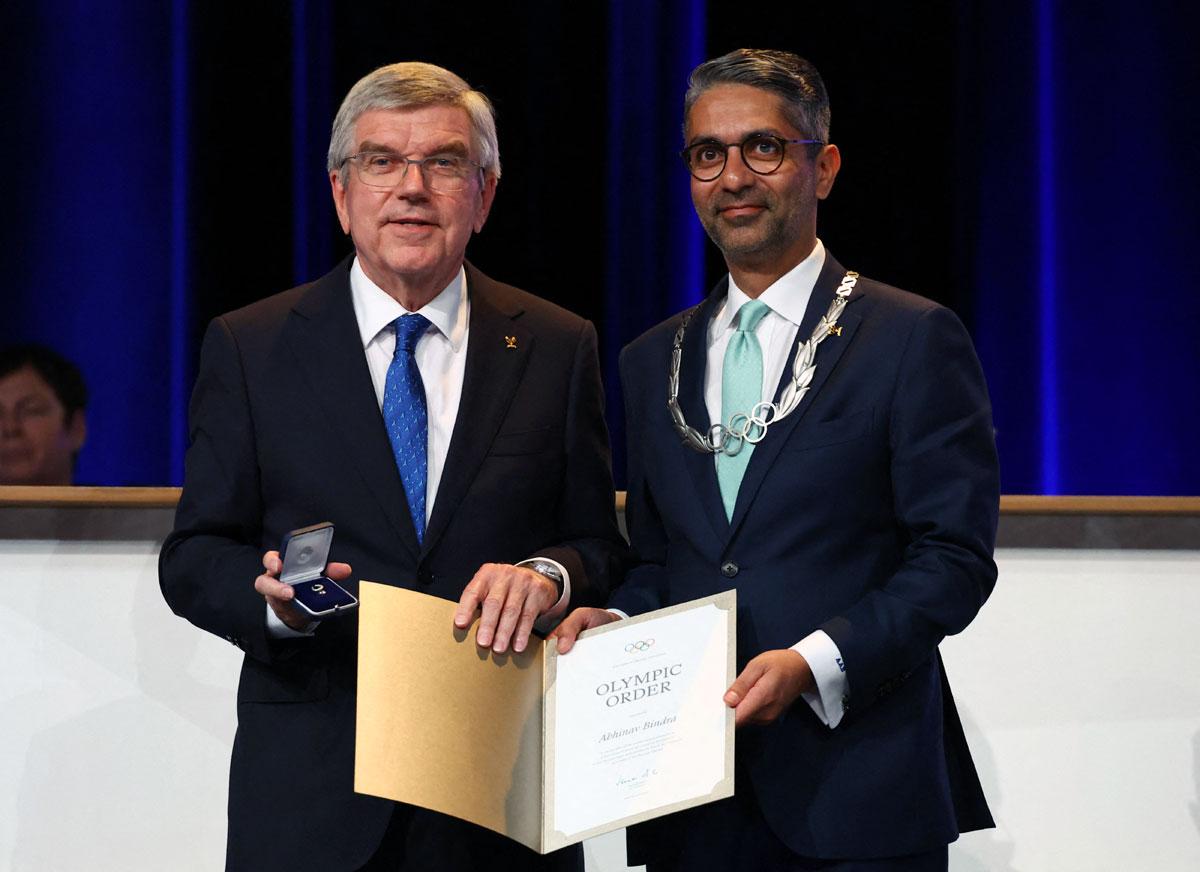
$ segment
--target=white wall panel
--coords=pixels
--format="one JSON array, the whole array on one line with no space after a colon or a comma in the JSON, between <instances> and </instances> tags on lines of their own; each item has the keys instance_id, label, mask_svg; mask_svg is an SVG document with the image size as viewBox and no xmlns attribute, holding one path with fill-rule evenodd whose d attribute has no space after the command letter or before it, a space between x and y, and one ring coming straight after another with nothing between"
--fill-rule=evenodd
<instances>
[{"instance_id":1,"label":"white wall panel","mask_svg":"<svg viewBox=\"0 0 1200 872\"><path fill-rule=\"evenodd\" d=\"M944 658L998 830L965 835L951 850L951 868L960 872L1090 872L1140 870L1191 872L1200 868L1200 551L1003 550L997 554L1002 573L995 594L971 628L943 645ZM234 693L241 652L171 615L158 592L155 542L101 542L0 539L0 870L209 870L222 868L229 750L235 725ZM585 846L591 872L623 869L621 839L611 836Z\"/></svg>"}]
</instances>

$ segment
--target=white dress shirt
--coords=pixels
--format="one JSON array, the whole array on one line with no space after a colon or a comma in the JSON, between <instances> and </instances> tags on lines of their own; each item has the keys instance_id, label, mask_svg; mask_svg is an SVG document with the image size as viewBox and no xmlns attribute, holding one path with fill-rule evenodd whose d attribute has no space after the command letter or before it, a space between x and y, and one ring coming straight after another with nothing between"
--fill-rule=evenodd
<instances>
[{"instance_id":1,"label":"white dress shirt","mask_svg":"<svg viewBox=\"0 0 1200 872\"><path fill-rule=\"evenodd\" d=\"M766 289L757 299L766 304L770 311L757 323L754 333L763 351L763 378L762 399L773 400L814 287L825 261L825 249L818 239L808 257ZM818 629L792 647L805 658L814 675L817 692L804 692L803 697L820 720L832 729L840 723L848 700L845 668L838 647L824 631ZM711 423L721 423L722 373L725 351L735 331L733 321L740 307L751 299L739 288L730 275L727 298L710 322L707 339L708 343L705 378L705 399Z\"/></svg>"},{"instance_id":2,"label":"white dress shirt","mask_svg":"<svg viewBox=\"0 0 1200 872\"><path fill-rule=\"evenodd\" d=\"M452 281L430 302L416 312L429 320L432 325L417 340L414 356L425 390L428 423L426 513L427 524L434 506L460 405L469 337L470 304L464 268L460 268ZM356 257L349 273L352 302L378 405L382 409L387 373L394 355L396 336L390 325L399 317L411 313L367 277ZM563 577L563 590L559 601L535 622L535 628L544 633L566 613L570 596L570 575L560 563L547 557L536 557L516 565L531 563L534 559L554 565ZM274 636L309 635L315 630L316 621L303 631L295 631L285 625L268 606L268 627Z\"/></svg>"},{"instance_id":3,"label":"white dress shirt","mask_svg":"<svg viewBox=\"0 0 1200 872\"><path fill-rule=\"evenodd\" d=\"M464 269L460 269L450 284L416 313L428 319L432 326L418 338L414 354L425 390L428 424L427 461L426 523L432 513L460 403L469 334L470 303L467 292ZM378 405L382 409L387 373L395 352L396 336L390 325L399 317L411 313L369 279L355 258L350 275L352 301Z\"/></svg>"}]
</instances>

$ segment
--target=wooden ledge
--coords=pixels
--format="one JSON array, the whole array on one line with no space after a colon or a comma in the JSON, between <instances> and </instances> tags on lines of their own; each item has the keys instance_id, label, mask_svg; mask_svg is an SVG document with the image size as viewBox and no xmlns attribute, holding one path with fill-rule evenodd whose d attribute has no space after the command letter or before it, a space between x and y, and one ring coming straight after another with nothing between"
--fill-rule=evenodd
<instances>
[{"instance_id":1,"label":"wooden ledge","mask_svg":"<svg viewBox=\"0 0 1200 872\"><path fill-rule=\"evenodd\" d=\"M1006 495L1001 497L1001 514L1008 515L1200 515L1200 497L1122 496L1068 496ZM179 499L180 489L171 487L50 487L0 486L0 507L174 508ZM619 490L616 494L616 507L620 513L625 510L626 493Z\"/></svg>"},{"instance_id":2,"label":"wooden ledge","mask_svg":"<svg viewBox=\"0 0 1200 872\"><path fill-rule=\"evenodd\" d=\"M1006 495L1001 497L1001 514L1009 515L1200 515L1200 497L1120 496L1066 496Z\"/></svg>"},{"instance_id":3,"label":"wooden ledge","mask_svg":"<svg viewBox=\"0 0 1200 872\"><path fill-rule=\"evenodd\" d=\"M52 507L127 508L175 508L182 489L169 487L64 487L0 486L0 507Z\"/></svg>"},{"instance_id":4,"label":"wooden ledge","mask_svg":"<svg viewBox=\"0 0 1200 872\"><path fill-rule=\"evenodd\" d=\"M1003 495L997 544L999 548L1102 549L1146 549L1195 550L1200 548L1200 497L1059 496ZM0 540L126 541L160 541L170 533L180 492L179 488L126 487L0 487ZM616 493L616 506L623 523L626 495L624 491Z\"/></svg>"},{"instance_id":5,"label":"wooden ledge","mask_svg":"<svg viewBox=\"0 0 1200 872\"><path fill-rule=\"evenodd\" d=\"M1001 515L1169 515L1200 516L1200 497L1122 496L1054 496L1032 495L1002 495L1000 501ZM616 495L616 505L618 513L623 513L626 505L626 491L618 491Z\"/></svg>"}]
</instances>

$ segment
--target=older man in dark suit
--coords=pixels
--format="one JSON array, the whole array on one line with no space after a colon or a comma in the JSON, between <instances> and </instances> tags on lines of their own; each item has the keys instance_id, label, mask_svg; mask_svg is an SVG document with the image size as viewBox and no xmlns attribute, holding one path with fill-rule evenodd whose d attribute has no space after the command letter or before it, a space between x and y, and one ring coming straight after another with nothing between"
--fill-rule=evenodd
<instances>
[{"instance_id":1,"label":"older man in dark suit","mask_svg":"<svg viewBox=\"0 0 1200 872\"><path fill-rule=\"evenodd\" d=\"M685 158L697 214L729 266L729 274L700 306L654 328L625 349L622 358L630 464L628 525L638 564L610 603L619 612L636 613L737 587L739 676L725 696L739 724L736 797L653 822L630 834L630 859L660 870L943 870L958 832L992 825L937 652L938 642L968 625L995 584L993 548L998 511L998 474L987 392L970 340L957 318L940 305L846 271L816 238L817 203L830 193L842 159L829 140L829 104L814 67L790 53L740 50L694 70L685 102ZM560 650L569 649L578 630L617 619L614 611L582 608L558 628Z\"/></svg>"},{"instance_id":2,"label":"older man in dark suit","mask_svg":"<svg viewBox=\"0 0 1200 872\"><path fill-rule=\"evenodd\" d=\"M162 592L176 613L245 650L230 780L228 868L251 870L581 869L578 847L542 858L513 842L453 818L353 793L357 621L354 615L313 622L294 606L291 586L280 582L278 545L288 530L327 520L337 527L328 574L356 592L361 577L399 585L460 602L454 622L466 627L482 609L477 639L497 652L524 649L537 622L543 630L572 603L603 602L624 546L616 526L594 330L590 323L543 300L490 279L463 260L469 238L484 226L501 171L491 104L457 76L433 65L410 63L380 68L354 85L334 122L328 164L334 204L356 253L323 278L216 319L207 331L191 411L191 442L176 528L161 550ZM497 785L463 784L462 790L502 789Z\"/></svg>"}]
</instances>

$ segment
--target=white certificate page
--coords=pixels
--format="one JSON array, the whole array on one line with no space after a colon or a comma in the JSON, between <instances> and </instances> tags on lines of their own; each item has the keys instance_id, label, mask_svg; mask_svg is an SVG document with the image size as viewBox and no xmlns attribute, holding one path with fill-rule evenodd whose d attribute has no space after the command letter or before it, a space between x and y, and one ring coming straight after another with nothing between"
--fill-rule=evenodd
<instances>
[{"instance_id":1,"label":"white certificate page","mask_svg":"<svg viewBox=\"0 0 1200 872\"><path fill-rule=\"evenodd\" d=\"M734 676L735 592L729 592L609 625L582 636L569 654L557 657L547 715L553 759L549 761L548 828L552 841L565 843L733 794L733 713L722 700Z\"/></svg>"}]
</instances>

